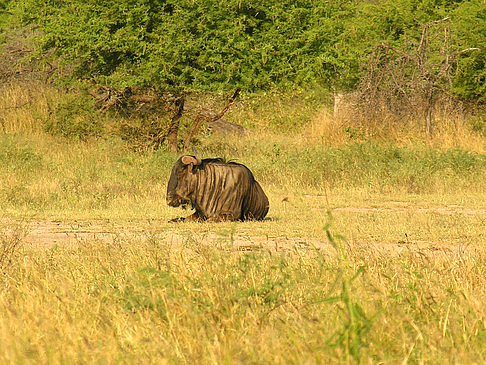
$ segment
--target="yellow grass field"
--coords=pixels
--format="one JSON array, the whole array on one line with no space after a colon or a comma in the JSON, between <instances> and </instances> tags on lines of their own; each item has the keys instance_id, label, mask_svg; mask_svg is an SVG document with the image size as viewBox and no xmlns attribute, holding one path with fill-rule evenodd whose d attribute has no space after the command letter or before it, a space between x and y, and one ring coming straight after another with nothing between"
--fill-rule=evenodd
<instances>
[{"instance_id":1,"label":"yellow grass field","mask_svg":"<svg viewBox=\"0 0 486 365\"><path fill-rule=\"evenodd\" d=\"M245 118L254 132L245 138L202 137L198 145L202 157L227 156L250 167L271 201L268 217L262 222L168 223L171 218L188 215L192 212L168 207L165 202L167 181L176 156L164 151L133 152L126 143L112 136L81 141L46 134L41 124L48 114L46 106L55 95L46 93L24 107L20 90L3 94L3 106L15 100L19 108L0 111L3 122L0 145L0 363L199 364L243 364L440 363L481 364L486 362L486 161L484 139L461 127L426 143L400 132L388 140L366 141L365 134L352 141L340 124L319 113L297 134L265 130L256 116L248 112L232 115L237 122Z\"/></svg>"}]
</instances>

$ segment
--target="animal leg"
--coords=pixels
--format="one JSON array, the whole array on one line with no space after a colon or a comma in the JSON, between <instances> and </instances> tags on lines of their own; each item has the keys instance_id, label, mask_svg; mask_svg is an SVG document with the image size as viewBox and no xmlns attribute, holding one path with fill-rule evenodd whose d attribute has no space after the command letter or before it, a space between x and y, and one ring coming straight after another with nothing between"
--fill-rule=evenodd
<instances>
[{"instance_id":1,"label":"animal leg","mask_svg":"<svg viewBox=\"0 0 486 365\"><path fill-rule=\"evenodd\" d=\"M175 218L168 221L170 223L176 223L183 222L187 219L183 217L177 217L179 218Z\"/></svg>"},{"instance_id":2,"label":"animal leg","mask_svg":"<svg viewBox=\"0 0 486 365\"><path fill-rule=\"evenodd\" d=\"M199 212L196 212L186 218L185 219L186 222L198 222L203 221L203 220L198 213Z\"/></svg>"},{"instance_id":3,"label":"animal leg","mask_svg":"<svg viewBox=\"0 0 486 365\"><path fill-rule=\"evenodd\" d=\"M193 214L187 217L180 217L169 220L169 223L190 222L199 222L204 220L198 215L200 214L194 213Z\"/></svg>"}]
</instances>

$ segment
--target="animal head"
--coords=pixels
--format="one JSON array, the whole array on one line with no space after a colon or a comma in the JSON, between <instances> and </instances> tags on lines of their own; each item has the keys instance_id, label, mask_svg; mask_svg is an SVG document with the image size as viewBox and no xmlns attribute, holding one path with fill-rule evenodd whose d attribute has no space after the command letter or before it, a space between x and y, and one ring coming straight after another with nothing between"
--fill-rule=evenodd
<instances>
[{"instance_id":1,"label":"animal head","mask_svg":"<svg viewBox=\"0 0 486 365\"><path fill-rule=\"evenodd\" d=\"M167 203L169 206L176 207L190 202L190 195L193 189L194 175L193 167L201 165L202 161L199 157L188 155L184 155L177 160L172 170L167 189Z\"/></svg>"}]
</instances>

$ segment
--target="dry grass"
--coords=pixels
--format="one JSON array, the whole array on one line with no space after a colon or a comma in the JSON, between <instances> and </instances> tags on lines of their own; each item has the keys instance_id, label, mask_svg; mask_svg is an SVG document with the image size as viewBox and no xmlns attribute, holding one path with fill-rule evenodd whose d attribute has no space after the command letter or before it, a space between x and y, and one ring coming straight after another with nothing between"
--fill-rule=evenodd
<instances>
[{"instance_id":1,"label":"dry grass","mask_svg":"<svg viewBox=\"0 0 486 365\"><path fill-rule=\"evenodd\" d=\"M484 141L457 122L438 132L430 147L411 130L385 127L365 129L321 112L317 118L307 107L302 118L313 121L304 127L301 139L288 132L299 129L305 121L299 120L282 134L277 130L300 109L281 102L270 105L267 114L275 113L275 121L259 115L263 104L232 115L261 131L267 121L276 129L242 139L206 138L199 143L203 157L226 156L247 164L268 193L271 207L268 220L261 222L168 224L168 219L191 213L169 208L164 202L167 178L176 156L162 151L135 153L114 137L83 142L46 135L38 121L49 119L49 102L56 94L43 89L27 91L14 85L0 94L0 112L4 132L0 135L0 231L0 344L0 363L478 363L486 363L486 312L483 304L486 300L486 210ZM42 220L74 228L35 236L31 230L42 228ZM95 228L102 234L97 238L85 233ZM68 245L58 236L75 237ZM366 143L369 138L388 142Z\"/></svg>"},{"instance_id":2,"label":"dry grass","mask_svg":"<svg viewBox=\"0 0 486 365\"><path fill-rule=\"evenodd\" d=\"M31 135L38 135L43 133L42 121L49 119L51 113L50 106L53 100L60 97L61 94L53 88L44 85L40 83L27 84L23 83L19 84L4 84L0 89L0 121L3 133L25 133Z\"/></svg>"},{"instance_id":3,"label":"dry grass","mask_svg":"<svg viewBox=\"0 0 486 365\"><path fill-rule=\"evenodd\" d=\"M55 247L39 250L26 245L4 271L0 300L0 363L40 362L45 363L99 362L106 363L293 363L412 362L483 363L486 359L483 343L486 335L485 310L482 304L486 299L486 253L483 246L450 251L400 249L399 253L391 253L368 246L348 245L336 239L331 226L331 239L343 253L337 255L300 246L287 253L274 253L265 249L254 252L233 251L231 234L214 241L204 239L189 227L182 244L173 245L157 234L149 234L143 239L115 239L110 243L93 240L80 240L74 248Z\"/></svg>"},{"instance_id":4,"label":"dry grass","mask_svg":"<svg viewBox=\"0 0 486 365\"><path fill-rule=\"evenodd\" d=\"M304 138L312 143L322 143L327 146L338 146L355 141L365 141L371 139L383 141L391 141L399 145L412 147L422 143L445 150L454 148L458 148L483 153L486 148L485 138L468 127L466 118L459 114L454 115L440 114L437 117L435 133L432 137L426 138L423 126L418 122L405 122L399 124L391 118L384 118L378 123L359 117L350 112L343 111L341 115L334 117L328 109L324 108L317 114L303 131Z\"/></svg>"}]
</instances>

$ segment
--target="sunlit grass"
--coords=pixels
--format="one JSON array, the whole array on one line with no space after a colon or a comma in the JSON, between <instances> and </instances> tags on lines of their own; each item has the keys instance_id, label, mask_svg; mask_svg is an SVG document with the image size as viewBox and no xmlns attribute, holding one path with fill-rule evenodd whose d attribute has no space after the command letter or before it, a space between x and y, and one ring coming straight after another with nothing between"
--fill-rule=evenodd
<instances>
[{"instance_id":1,"label":"sunlit grass","mask_svg":"<svg viewBox=\"0 0 486 365\"><path fill-rule=\"evenodd\" d=\"M167 181L176 156L162 150L135 152L114 134L83 141L45 134L39 123L49 117L46 99L23 106L24 90L12 88L14 94L3 94L3 105L18 105L17 113L2 111L3 130L0 138L0 363L408 363L486 363L486 322L486 158L481 147L485 140L477 136L468 140L469 130L441 131L434 143L406 137L404 132L386 140L364 134L347 123L320 125L311 109L308 104L300 119L282 133L277 132L299 110L279 101L260 116L265 106L243 101L252 110L230 114L229 118L250 118L244 124L259 132L244 138L208 137L197 142L201 157L227 157L249 166L271 200L268 218L262 222L168 223L169 219L188 215L192 212L167 207L165 200ZM104 232L98 239L82 235L66 244L30 234L44 222L79 230ZM265 118L274 113L275 118L269 131L264 131Z\"/></svg>"},{"instance_id":2,"label":"sunlit grass","mask_svg":"<svg viewBox=\"0 0 486 365\"><path fill-rule=\"evenodd\" d=\"M393 253L386 255L370 247L352 246L340 240L345 256L299 247L287 253L272 253L265 250L244 253L232 250L231 234L216 242L186 233L181 244L171 244L157 234L148 235L143 239L114 239L111 243L92 240L80 240L75 248L54 247L40 250L25 244L4 270L0 301L0 362L31 362L63 363L68 362L143 362L234 363L347 362L359 359L363 362L433 362L438 361L469 363L486 361L484 342L486 334L484 302L486 298L484 247L458 252L424 251L419 254L405 249L398 255Z\"/></svg>"},{"instance_id":3,"label":"sunlit grass","mask_svg":"<svg viewBox=\"0 0 486 365\"><path fill-rule=\"evenodd\" d=\"M252 154L236 141L225 150L220 150L219 156L229 154L228 149L235 148L234 157L251 168L269 196L271 209L267 221L257 224L248 223L257 234L287 235L297 237L319 237L328 207L333 209L338 229L349 238L357 241L394 242L405 240L435 242L454 242L462 238L478 242L484 238L486 195L486 158L480 154L459 150L442 151L424 147L413 149L384 144L353 145L334 148L319 146L293 146L277 139L276 146L255 146ZM155 220L163 222L178 216L190 215L190 211L169 208L165 202L166 187L170 170L176 156L161 151L134 153L118 140L101 140L87 143L70 141L57 137L42 136L36 137L4 135L0 137L0 179L0 212L5 216L27 219L75 220L106 219L121 222ZM216 157L220 141L216 139L202 146L200 153L205 157ZM244 232L247 223L238 225Z\"/></svg>"}]
</instances>

